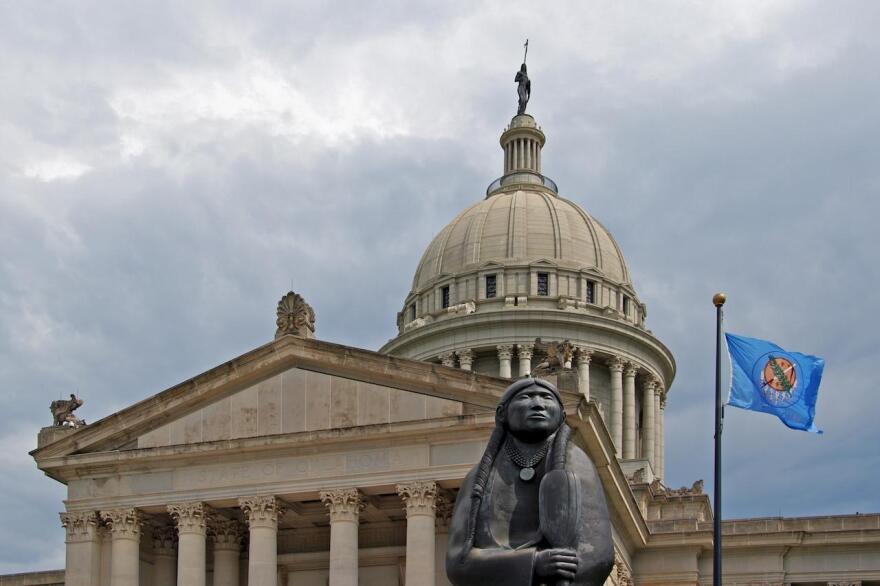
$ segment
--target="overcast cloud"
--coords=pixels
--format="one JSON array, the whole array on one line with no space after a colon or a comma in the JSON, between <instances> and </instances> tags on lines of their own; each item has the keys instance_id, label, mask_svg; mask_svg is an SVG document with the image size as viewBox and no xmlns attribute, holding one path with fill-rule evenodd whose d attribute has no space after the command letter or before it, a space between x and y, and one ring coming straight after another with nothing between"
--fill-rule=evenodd
<instances>
[{"instance_id":1,"label":"overcast cloud","mask_svg":"<svg viewBox=\"0 0 880 586\"><path fill-rule=\"evenodd\" d=\"M667 408L667 483L678 487L703 477L711 494L714 311L710 299L715 290L728 291L727 328L827 358L816 418L824 437L792 431L770 416L729 409L725 433L725 517L817 515L880 511L876 373L880 165L879 5L874 2L512 2L385 2L369 8L361 2L4 2L0 7L0 459L0 573L63 567L63 532L58 523L65 488L40 474L29 455L52 400L75 390L87 400L79 414L91 422L266 342L273 336L275 303L291 285L316 308L319 338L374 350L395 334L395 320L423 248L459 210L480 199L503 165L497 137L516 109L513 77L527 36L533 95L529 108L548 135L543 166L566 197L582 205L610 229L625 252L651 328L674 352L679 366Z\"/></svg>"}]
</instances>

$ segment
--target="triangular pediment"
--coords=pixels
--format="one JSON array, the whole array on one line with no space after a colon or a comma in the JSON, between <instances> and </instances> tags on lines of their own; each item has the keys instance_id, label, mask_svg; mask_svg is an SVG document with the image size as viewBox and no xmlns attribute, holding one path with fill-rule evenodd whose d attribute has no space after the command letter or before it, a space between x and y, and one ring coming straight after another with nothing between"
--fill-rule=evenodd
<instances>
[{"instance_id":1,"label":"triangular pediment","mask_svg":"<svg viewBox=\"0 0 880 586\"><path fill-rule=\"evenodd\" d=\"M528 266L533 267L543 267L554 268L558 266L558 264L549 259L543 258L530 262Z\"/></svg>"},{"instance_id":2,"label":"triangular pediment","mask_svg":"<svg viewBox=\"0 0 880 586\"><path fill-rule=\"evenodd\" d=\"M32 452L38 463L47 459L92 452L136 449L237 439L441 418L460 415L464 410L492 410L507 383L501 379L425 362L395 357L376 352L293 336L285 336L65 436Z\"/></svg>"}]
</instances>

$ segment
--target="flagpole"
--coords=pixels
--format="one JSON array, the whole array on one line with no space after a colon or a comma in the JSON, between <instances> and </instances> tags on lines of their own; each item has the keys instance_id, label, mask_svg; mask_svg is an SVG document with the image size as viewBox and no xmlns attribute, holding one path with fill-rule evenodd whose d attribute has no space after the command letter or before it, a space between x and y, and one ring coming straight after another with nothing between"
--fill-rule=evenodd
<instances>
[{"instance_id":1,"label":"flagpole","mask_svg":"<svg viewBox=\"0 0 880 586\"><path fill-rule=\"evenodd\" d=\"M713 586L721 586L722 582L721 503L721 466L722 460L721 445L721 439L723 424L723 405L721 395L722 380L721 369L723 334L723 306L726 301L726 294L717 292L713 297L713 303L716 308L716 374L715 397L715 433L714 440L715 458L714 481L714 509L713 540L714 545L713 558Z\"/></svg>"}]
</instances>

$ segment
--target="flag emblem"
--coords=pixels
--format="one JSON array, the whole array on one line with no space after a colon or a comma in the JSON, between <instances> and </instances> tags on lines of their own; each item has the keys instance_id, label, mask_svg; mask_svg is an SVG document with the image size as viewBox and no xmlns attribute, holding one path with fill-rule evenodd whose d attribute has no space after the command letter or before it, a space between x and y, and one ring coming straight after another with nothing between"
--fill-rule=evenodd
<instances>
[{"instance_id":1,"label":"flag emblem","mask_svg":"<svg viewBox=\"0 0 880 586\"><path fill-rule=\"evenodd\" d=\"M796 365L784 357L770 353L759 360L756 366L760 368L760 377L759 382L763 398L773 406L784 407L795 403L798 399L798 378Z\"/></svg>"}]
</instances>

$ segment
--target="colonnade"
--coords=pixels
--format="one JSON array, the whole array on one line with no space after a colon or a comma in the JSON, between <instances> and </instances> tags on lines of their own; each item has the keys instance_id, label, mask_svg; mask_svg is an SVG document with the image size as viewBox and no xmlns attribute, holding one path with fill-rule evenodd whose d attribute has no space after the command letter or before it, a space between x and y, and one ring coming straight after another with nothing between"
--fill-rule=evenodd
<instances>
[{"instance_id":1,"label":"colonnade","mask_svg":"<svg viewBox=\"0 0 880 586\"><path fill-rule=\"evenodd\" d=\"M603 413L618 458L626 460L639 458L648 460L651 464L655 477L663 478L664 468L664 431L665 391L658 377L633 361L617 356L606 357L604 363L610 373L609 400L606 406L608 413ZM499 377L509 378L513 377L513 361L518 359L518 374L531 373L534 344L500 344L496 346ZM596 353L593 349L583 346L575 346L572 365L577 371L580 392L587 400L591 400L590 366ZM446 366L472 371L476 354L473 348L458 349L440 354L441 363ZM638 423L638 398L641 404L641 427Z\"/></svg>"},{"instance_id":2,"label":"colonnade","mask_svg":"<svg viewBox=\"0 0 880 586\"><path fill-rule=\"evenodd\" d=\"M174 524L153 525L155 520L135 507L61 513L61 521L67 532L65 585L70 586L140 586L140 541L145 532L152 530L154 550L153 584L144 586L207 586L206 553L210 543L213 548L213 586L239 586L241 548L244 540L248 539L247 586L287 586L279 577L278 552L278 527L287 507L283 500L272 494L238 498L238 505L246 521L245 525L202 502L195 501L169 504L166 508ZM452 502L434 481L414 481L396 485L396 489L406 511L406 586L433 586L446 583L443 556ZM358 586L358 534L360 515L368 501L358 488L348 487L323 490L319 493L330 519L329 586ZM102 575L102 528L106 528L110 539L109 575Z\"/></svg>"}]
</instances>

